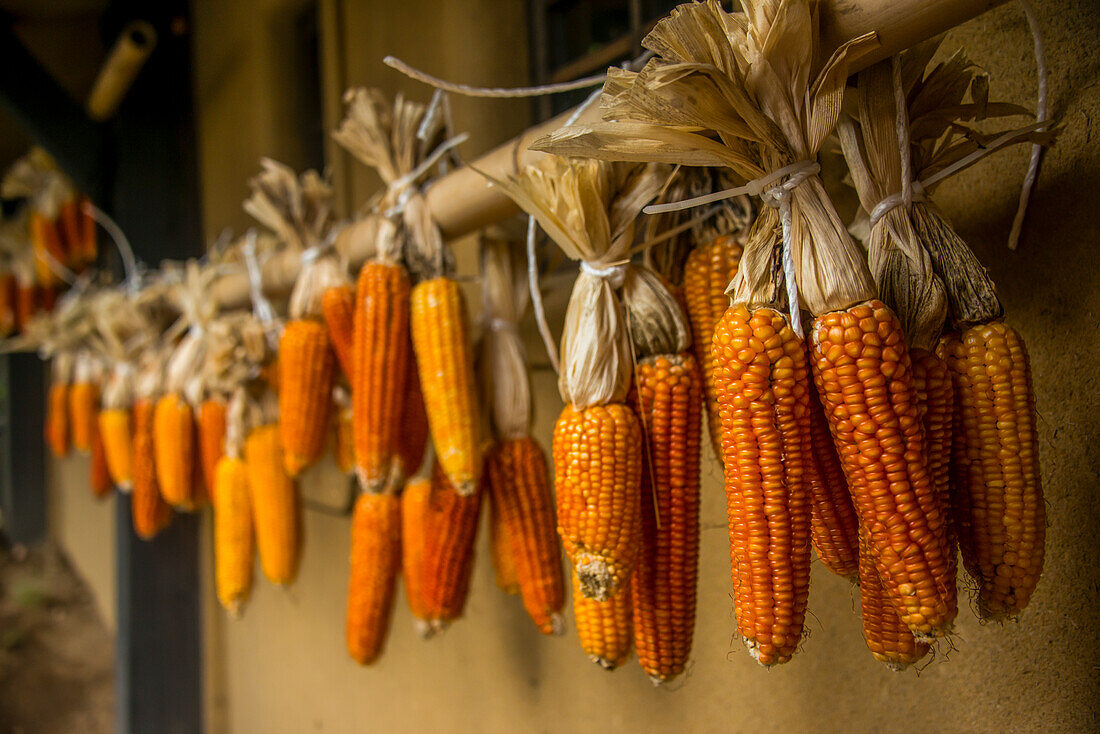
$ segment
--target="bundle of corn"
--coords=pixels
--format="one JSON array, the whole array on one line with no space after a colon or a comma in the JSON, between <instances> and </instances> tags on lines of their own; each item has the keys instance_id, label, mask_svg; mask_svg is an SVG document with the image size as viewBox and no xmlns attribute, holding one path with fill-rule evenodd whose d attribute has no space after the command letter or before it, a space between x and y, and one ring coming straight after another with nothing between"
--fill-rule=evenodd
<instances>
[{"instance_id":1,"label":"bundle of corn","mask_svg":"<svg viewBox=\"0 0 1100 734\"><path fill-rule=\"evenodd\" d=\"M53 354L50 372L50 382L48 390L45 427L46 439L52 453L57 459L68 455L70 445L69 408L69 392L71 385L74 356L70 351L58 351Z\"/></svg>"},{"instance_id":2,"label":"bundle of corn","mask_svg":"<svg viewBox=\"0 0 1100 734\"><path fill-rule=\"evenodd\" d=\"M232 617L239 617L251 591L254 549L252 509L248 467L242 457L243 446L254 410L244 388L240 387L234 393L227 410L224 453L217 462L212 494L213 504L215 575L216 592L220 603Z\"/></svg>"},{"instance_id":3,"label":"bundle of corn","mask_svg":"<svg viewBox=\"0 0 1100 734\"><path fill-rule=\"evenodd\" d=\"M451 484L437 459L433 462L431 479L415 478L406 485L401 498L401 562L409 607L416 619L417 631L427 639L463 615L472 570L482 490L479 484L473 493L460 492Z\"/></svg>"},{"instance_id":4,"label":"bundle of corn","mask_svg":"<svg viewBox=\"0 0 1100 734\"><path fill-rule=\"evenodd\" d=\"M157 477L154 432L156 404L163 388L165 355L149 351L139 369L135 383L133 414L133 489L131 495L132 522L135 533L144 540L150 540L169 524L172 518L171 508L162 497Z\"/></svg>"},{"instance_id":5,"label":"bundle of corn","mask_svg":"<svg viewBox=\"0 0 1100 734\"><path fill-rule=\"evenodd\" d=\"M581 593L574 598L574 610L583 607L591 623L577 629L585 649L595 648L583 635L605 628L592 617L599 614L611 620L622 614L641 541L641 504L642 436L638 418L626 403L631 381L631 347L627 319L619 292L625 282L638 212L657 194L668 172L653 166L617 166L594 161L565 161L549 158L508 181L496 181L520 207L533 216L568 257L581 261L581 271L571 293L562 340L559 388L566 405L555 427L553 449L558 529Z\"/></svg>"},{"instance_id":6,"label":"bundle of corn","mask_svg":"<svg viewBox=\"0 0 1100 734\"><path fill-rule=\"evenodd\" d=\"M266 577L273 583L284 586L292 583L296 575L300 553L298 496L295 481L286 473L278 423L278 399L270 390L266 390L260 399L257 421L250 426L244 446L244 456L258 551L262 568Z\"/></svg>"},{"instance_id":7,"label":"bundle of corn","mask_svg":"<svg viewBox=\"0 0 1100 734\"><path fill-rule=\"evenodd\" d=\"M244 205L245 210L276 233L295 251L301 254L302 267L291 296L289 314L280 341L279 427L287 473L293 478L319 459L324 450L331 409L331 393L335 379L336 357L323 316L322 299L327 290L346 283L346 272L326 241L331 227L331 186L314 171L308 171L297 178L289 168L269 159L262 159L263 171L249 183L253 192Z\"/></svg>"},{"instance_id":8,"label":"bundle of corn","mask_svg":"<svg viewBox=\"0 0 1100 734\"><path fill-rule=\"evenodd\" d=\"M803 305L814 315L811 364L841 462L888 597L912 632L928 637L946 634L956 613L955 586L943 515L927 466L904 335L895 315L881 302L861 253L840 221L816 173L815 156L837 120L848 64L877 44L873 33L848 41L826 61L818 58L817 17L813 1L746 0L744 14L728 14L714 1L680 6L644 42L658 55L639 73L612 72L604 89L607 122L561 132L534 146L564 154L726 166L766 191L765 201L780 209L783 217L768 209L758 220L731 289L733 304L714 333L715 382L724 381L729 398L720 399L739 626L754 655L765 665L789 660L801 638L808 583L810 508L804 467L814 462L810 438L809 374L798 312ZM810 67L821 69L811 86ZM775 230L783 224L783 248Z\"/></svg>"},{"instance_id":9,"label":"bundle of corn","mask_svg":"<svg viewBox=\"0 0 1100 734\"><path fill-rule=\"evenodd\" d=\"M355 295L350 373L352 392L356 467L361 487L367 492L381 491L389 479L398 444L406 392L404 388L410 366L409 331L411 281L401 259L402 238L391 221L378 219L375 254L360 269ZM398 97L392 110L382 94L374 90L359 89L347 92L348 114L333 137L365 164L374 168L388 186L392 186L415 166L416 130L424 108ZM335 332L342 327L330 316L331 328ZM396 203L396 198L386 197L386 207Z\"/></svg>"},{"instance_id":10,"label":"bundle of corn","mask_svg":"<svg viewBox=\"0 0 1100 734\"><path fill-rule=\"evenodd\" d=\"M483 312L486 328L481 340L480 366L484 394L489 397L489 416L495 444L487 453L486 468L490 505L491 542L498 586L510 593L520 592L527 613L542 633L560 633L564 591L559 545L555 532L554 508L543 450L530 435L532 404L529 373L517 325L528 302L527 276L520 251L505 240L484 239L481 252Z\"/></svg>"},{"instance_id":11,"label":"bundle of corn","mask_svg":"<svg viewBox=\"0 0 1100 734\"><path fill-rule=\"evenodd\" d=\"M965 566L978 585L977 609L983 618L999 619L1018 613L1027 604L1042 572L1046 514L1039 475L1034 403L1027 353L1017 333L1002 321L1003 309L987 272L927 197L933 185L977 159L971 153L1021 142L1050 142L1054 133L1035 133L1033 125L1002 133L978 132L969 126L970 120L1028 114L1022 107L988 101L988 80L959 53L927 69L938 44L932 41L859 74L857 119L845 119L840 135L862 205L871 213L870 264L884 297L904 322L912 351L912 367L933 477L953 520ZM946 315L951 333L939 339ZM905 130L907 139L899 140L898 129Z\"/></svg>"}]
</instances>

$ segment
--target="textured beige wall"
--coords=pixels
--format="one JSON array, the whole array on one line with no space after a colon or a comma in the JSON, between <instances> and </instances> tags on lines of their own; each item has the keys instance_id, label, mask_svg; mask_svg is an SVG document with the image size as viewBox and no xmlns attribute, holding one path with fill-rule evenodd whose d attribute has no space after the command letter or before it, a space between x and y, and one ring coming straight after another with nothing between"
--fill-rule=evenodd
<instances>
[{"instance_id":1,"label":"textured beige wall","mask_svg":"<svg viewBox=\"0 0 1100 734\"><path fill-rule=\"evenodd\" d=\"M1066 125L1060 145L1048 154L1020 253L1003 248L1026 152L1010 152L944 186L938 198L997 278L1010 316L1031 346L1039 404L1042 460L1050 511L1047 570L1031 605L1018 624L979 626L964 604L951 650L944 646L923 673L893 674L874 662L863 645L853 590L815 564L810 602L809 636L793 663L771 671L760 670L734 638L723 499L717 463L706 455L698 622L693 664L684 681L655 690L634 663L611 675L586 662L571 628L562 639L536 635L517 601L495 590L483 536L465 619L436 641L420 642L400 597L387 650L377 666L361 670L344 653L343 638L349 521L307 512L304 519L305 545L299 581L285 592L260 579L242 621L212 612L207 619L213 732L280 732L745 731L1081 731L1097 728L1100 687L1097 670L1100 511L1095 500L1100 453L1096 447L1100 344L1095 321L1100 299L1093 268L1096 213L1100 208L1100 156L1089 136L1100 114L1100 14L1094 2L1039 0L1052 70L1051 101ZM494 84L519 83L525 76L524 29L514 1L435 3L411 0L404 3L347 3L343 25L348 79L396 88L396 78L377 62L386 52L457 79ZM256 48L218 49L199 22L199 79L221 77L223 105L230 89L240 91L238 118L225 109L204 121L203 170L206 201L240 187L259 154L286 144L270 137L250 104L271 105L233 72ZM1030 100L1034 84L1029 38L1018 9L1010 4L950 34L948 47L963 46L992 73L994 96ZM521 124L523 107L484 102L461 104L458 124L472 128L482 148ZM537 371L538 437L547 447L559 404L552 374ZM353 174L356 199L369 192L369 176ZM240 14L210 15L224 25L241 26ZM225 130L257 125L251 138ZM259 40L264 24L258 21L248 33ZM221 150L230 141L249 150ZM488 11L507 8L504 19ZM208 220L208 233L223 224Z\"/></svg>"}]
</instances>

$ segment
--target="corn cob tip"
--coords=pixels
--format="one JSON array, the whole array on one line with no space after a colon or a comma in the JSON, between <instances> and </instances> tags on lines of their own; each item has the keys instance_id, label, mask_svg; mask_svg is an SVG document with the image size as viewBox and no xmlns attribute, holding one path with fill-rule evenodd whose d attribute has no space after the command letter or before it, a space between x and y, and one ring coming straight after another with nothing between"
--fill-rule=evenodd
<instances>
[{"instance_id":1,"label":"corn cob tip","mask_svg":"<svg viewBox=\"0 0 1100 734\"><path fill-rule=\"evenodd\" d=\"M463 481L453 485L460 496L467 497L473 495L476 491L478 485L476 481Z\"/></svg>"},{"instance_id":2,"label":"corn cob tip","mask_svg":"<svg viewBox=\"0 0 1100 734\"><path fill-rule=\"evenodd\" d=\"M604 670L611 672L622 666L623 663L629 660L630 656L628 653L622 660L618 661L611 660L606 658L594 655L589 655L589 659L598 665Z\"/></svg>"},{"instance_id":3,"label":"corn cob tip","mask_svg":"<svg viewBox=\"0 0 1100 734\"><path fill-rule=\"evenodd\" d=\"M133 490L133 485L132 480L122 480L115 485L118 491L124 494L128 494Z\"/></svg>"},{"instance_id":4,"label":"corn cob tip","mask_svg":"<svg viewBox=\"0 0 1100 734\"><path fill-rule=\"evenodd\" d=\"M238 599L222 605L223 607L230 618L234 620L242 619L244 607L244 603Z\"/></svg>"},{"instance_id":5,"label":"corn cob tip","mask_svg":"<svg viewBox=\"0 0 1100 734\"><path fill-rule=\"evenodd\" d=\"M610 568L606 561L583 553L578 556L576 567L576 572L583 595L587 598L597 601L607 601L615 590L614 578Z\"/></svg>"},{"instance_id":6,"label":"corn cob tip","mask_svg":"<svg viewBox=\"0 0 1100 734\"><path fill-rule=\"evenodd\" d=\"M425 641L429 640L446 629L449 623L442 620L430 620L418 619L414 621L414 630L421 639Z\"/></svg>"},{"instance_id":7,"label":"corn cob tip","mask_svg":"<svg viewBox=\"0 0 1100 734\"><path fill-rule=\"evenodd\" d=\"M381 493L387 484L387 478L377 479L368 478L366 471L362 467L357 467L356 472L360 489L365 493L370 493L374 494Z\"/></svg>"},{"instance_id":8,"label":"corn cob tip","mask_svg":"<svg viewBox=\"0 0 1100 734\"><path fill-rule=\"evenodd\" d=\"M555 636L562 636L565 631L565 617L560 613L555 612L550 615L550 626L548 634Z\"/></svg>"}]
</instances>

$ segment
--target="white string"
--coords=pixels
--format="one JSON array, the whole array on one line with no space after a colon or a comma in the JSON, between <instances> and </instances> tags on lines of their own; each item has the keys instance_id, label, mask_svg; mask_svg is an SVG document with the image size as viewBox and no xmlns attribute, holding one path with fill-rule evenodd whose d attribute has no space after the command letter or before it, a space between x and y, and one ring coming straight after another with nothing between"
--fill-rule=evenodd
<instances>
[{"instance_id":1,"label":"white string","mask_svg":"<svg viewBox=\"0 0 1100 734\"><path fill-rule=\"evenodd\" d=\"M582 260L580 262L580 270L589 275L608 281L612 288L617 289L621 287L625 276L627 262L602 265Z\"/></svg>"},{"instance_id":2,"label":"white string","mask_svg":"<svg viewBox=\"0 0 1100 734\"><path fill-rule=\"evenodd\" d=\"M130 243L123 231L112 218L89 201L84 201L83 207L92 217L107 233L116 247L122 260L126 281L133 282L136 278L138 270L137 261Z\"/></svg>"},{"instance_id":3,"label":"white string","mask_svg":"<svg viewBox=\"0 0 1100 734\"><path fill-rule=\"evenodd\" d=\"M277 336L278 327L277 318L272 305L264 295L262 289L262 275L256 253L257 234L254 228L250 228L246 235L246 241L242 249L248 275L253 312L255 317L263 327L266 338L272 348L277 348Z\"/></svg>"},{"instance_id":4,"label":"white string","mask_svg":"<svg viewBox=\"0 0 1100 734\"><path fill-rule=\"evenodd\" d=\"M1037 77L1036 119L1042 122L1046 122L1047 114L1048 70L1046 65L1043 41L1037 15L1031 0L1018 0L1027 19L1033 40ZM1032 190L1036 181L1040 164L1045 147L1040 142L1033 145L1027 171L1022 186L1017 211L1009 235L1008 246L1009 250L1015 250L1018 245ZM1037 129L1044 130L1045 126Z\"/></svg>"},{"instance_id":5,"label":"white string","mask_svg":"<svg viewBox=\"0 0 1100 734\"><path fill-rule=\"evenodd\" d=\"M577 107L575 109L562 127L565 128L572 126L577 123L580 118L595 102L599 100L604 89L601 87L596 89L586 98L584 102Z\"/></svg>"},{"instance_id":6,"label":"white string","mask_svg":"<svg viewBox=\"0 0 1100 734\"><path fill-rule=\"evenodd\" d=\"M515 333L517 330L517 323L498 317L492 317L484 321L484 328L494 332L510 332Z\"/></svg>"},{"instance_id":7,"label":"white string","mask_svg":"<svg viewBox=\"0 0 1100 734\"><path fill-rule=\"evenodd\" d=\"M480 87L449 82L412 67L394 56L388 54L382 62L411 78L439 89L465 96L504 99L538 96L573 91L603 84L606 74L598 74L568 82L528 87L505 88L489 87Z\"/></svg>"},{"instance_id":8,"label":"white string","mask_svg":"<svg viewBox=\"0 0 1100 734\"><path fill-rule=\"evenodd\" d=\"M645 214L657 214L674 212L725 200L743 195L760 196L765 191L773 187L777 181L805 172L807 177L820 171L820 165L814 161L802 160L783 167L771 173L740 186L689 199L661 204L652 204L642 208Z\"/></svg>"},{"instance_id":9,"label":"white string","mask_svg":"<svg viewBox=\"0 0 1100 734\"><path fill-rule=\"evenodd\" d=\"M77 278L76 274L56 259L52 254L44 250L35 255L42 257L50 271L58 278L70 286L74 284Z\"/></svg>"},{"instance_id":10,"label":"white string","mask_svg":"<svg viewBox=\"0 0 1100 734\"><path fill-rule=\"evenodd\" d=\"M529 215L526 245L528 266L528 277L533 309L540 335L544 343L548 358L555 372L560 374L560 363L557 347L552 337L546 318L539 281L538 265L536 255L536 246L537 225L535 217Z\"/></svg>"}]
</instances>

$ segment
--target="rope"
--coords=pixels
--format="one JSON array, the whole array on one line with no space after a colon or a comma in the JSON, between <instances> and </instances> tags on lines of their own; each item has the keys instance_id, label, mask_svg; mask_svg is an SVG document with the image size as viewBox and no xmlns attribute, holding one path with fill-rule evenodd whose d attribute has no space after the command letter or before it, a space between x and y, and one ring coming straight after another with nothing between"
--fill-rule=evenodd
<instances>
[{"instance_id":1,"label":"rope","mask_svg":"<svg viewBox=\"0 0 1100 734\"><path fill-rule=\"evenodd\" d=\"M123 263L126 281L131 284L135 281L138 271L137 261L130 242L118 224L108 215L89 201L84 201L83 206L84 210L106 231L119 253Z\"/></svg>"},{"instance_id":2,"label":"rope","mask_svg":"<svg viewBox=\"0 0 1100 734\"><path fill-rule=\"evenodd\" d=\"M382 62L413 79L445 91L472 97L506 99L539 96L573 91L603 84L606 74L598 74L568 82L527 87L506 88L490 87L482 87L450 82L412 67L394 56L388 54Z\"/></svg>"},{"instance_id":3,"label":"rope","mask_svg":"<svg viewBox=\"0 0 1100 734\"><path fill-rule=\"evenodd\" d=\"M1037 14L1031 0L1020 0L1020 5L1027 19L1033 42L1037 76L1036 119L1045 123L1048 113L1047 103L1048 81L1048 71L1045 59L1044 45ZM1035 184L1045 147L1040 143L1036 143L1032 147L1028 168L1022 186L1017 210L1009 235L1008 246L1009 250L1015 250L1018 246L1032 190ZM1045 129L1044 125L1037 130L1041 131Z\"/></svg>"},{"instance_id":4,"label":"rope","mask_svg":"<svg viewBox=\"0 0 1100 734\"><path fill-rule=\"evenodd\" d=\"M537 224L534 217L530 216L528 220L528 227L526 244L528 267L528 277L533 309L540 335L542 339L550 362L555 372L560 374L560 362L557 347L552 337L546 318L539 281L538 265L536 255L536 246Z\"/></svg>"}]
</instances>

